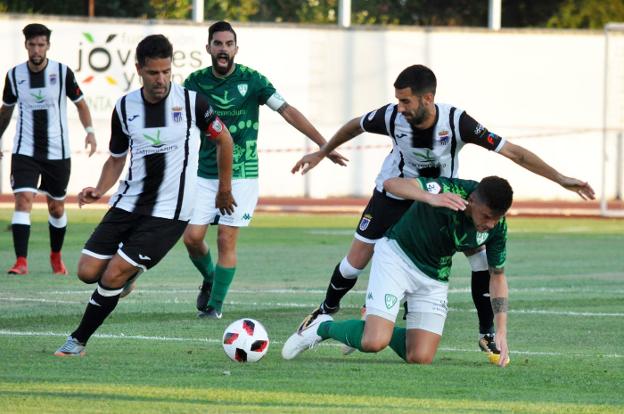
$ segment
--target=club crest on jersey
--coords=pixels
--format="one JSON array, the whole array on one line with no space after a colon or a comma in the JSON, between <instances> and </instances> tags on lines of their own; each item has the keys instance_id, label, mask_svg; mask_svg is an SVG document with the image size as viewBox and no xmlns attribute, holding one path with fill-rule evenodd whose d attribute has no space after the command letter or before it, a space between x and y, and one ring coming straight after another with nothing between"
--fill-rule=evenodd
<instances>
[{"instance_id":1,"label":"club crest on jersey","mask_svg":"<svg viewBox=\"0 0 624 414\"><path fill-rule=\"evenodd\" d=\"M57 74L53 73L49 75L49 80L51 85L55 85L57 81Z\"/></svg>"},{"instance_id":2,"label":"club crest on jersey","mask_svg":"<svg viewBox=\"0 0 624 414\"><path fill-rule=\"evenodd\" d=\"M428 182L426 185L426 190L430 193L435 194L439 194L441 191L441 185L440 187L439 183L435 182L431 181L433 182Z\"/></svg>"},{"instance_id":3,"label":"club crest on jersey","mask_svg":"<svg viewBox=\"0 0 624 414\"><path fill-rule=\"evenodd\" d=\"M487 232L477 232L476 235L476 240L479 245L485 242L487 239L489 235L489 233Z\"/></svg>"},{"instance_id":4,"label":"club crest on jersey","mask_svg":"<svg viewBox=\"0 0 624 414\"><path fill-rule=\"evenodd\" d=\"M237 87L239 92L242 95L240 96L245 96L248 90L248 84L239 84Z\"/></svg>"},{"instance_id":5,"label":"club crest on jersey","mask_svg":"<svg viewBox=\"0 0 624 414\"><path fill-rule=\"evenodd\" d=\"M172 108L173 121L178 123L182 121L182 108L177 106L173 107Z\"/></svg>"},{"instance_id":6,"label":"club crest on jersey","mask_svg":"<svg viewBox=\"0 0 624 414\"><path fill-rule=\"evenodd\" d=\"M371 221L372 217L368 215L362 217L360 222L359 224L359 228L361 231L365 231L368 227Z\"/></svg>"},{"instance_id":7,"label":"club crest on jersey","mask_svg":"<svg viewBox=\"0 0 624 414\"><path fill-rule=\"evenodd\" d=\"M449 141L449 131L447 130L441 130L436 138L436 142L437 140L440 144L441 145L447 145Z\"/></svg>"}]
</instances>

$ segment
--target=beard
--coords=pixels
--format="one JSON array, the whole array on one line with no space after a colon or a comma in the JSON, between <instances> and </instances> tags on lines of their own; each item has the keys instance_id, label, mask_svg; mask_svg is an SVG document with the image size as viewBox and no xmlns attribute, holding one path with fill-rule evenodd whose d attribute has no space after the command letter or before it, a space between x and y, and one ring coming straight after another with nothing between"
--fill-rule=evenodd
<instances>
[{"instance_id":1,"label":"beard","mask_svg":"<svg viewBox=\"0 0 624 414\"><path fill-rule=\"evenodd\" d=\"M219 54L215 56L211 55L212 66L213 68L217 73L221 75L225 75L230 71L232 67L234 62L234 58L230 57L226 54ZM220 67L218 60L221 58L227 58L227 63L225 67L221 66Z\"/></svg>"},{"instance_id":2,"label":"beard","mask_svg":"<svg viewBox=\"0 0 624 414\"><path fill-rule=\"evenodd\" d=\"M411 114L408 120L408 121L412 127L416 127L417 129L417 126L423 123L427 116L427 113L425 107L421 105L418 109L418 110Z\"/></svg>"},{"instance_id":3,"label":"beard","mask_svg":"<svg viewBox=\"0 0 624 414\"><path fill-rule=\"evenodd\" d=\"M38 66L42 64L44 62L45 58L45 57L38 56L36 57L29 58L30 63L34 65L34 66Z\"/></svg>"}]
</instances>

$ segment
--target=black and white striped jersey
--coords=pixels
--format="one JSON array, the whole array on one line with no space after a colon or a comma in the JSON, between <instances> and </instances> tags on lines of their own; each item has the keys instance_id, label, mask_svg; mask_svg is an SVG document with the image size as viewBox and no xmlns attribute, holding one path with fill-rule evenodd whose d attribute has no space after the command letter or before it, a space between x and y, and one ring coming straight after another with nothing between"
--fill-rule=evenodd
<instances>
[{"instance_id":1,"label":"black and white striped jersey","mask_svg":"<svg viewBox=\"0 0 624 414\"><path fill-rule=\"evenodd\" d=\"M112 115L111 127L110 152L113 157L121 157L130 152L130 161L126 177L110 200L110 205L130 212L157 217L186 221L190 219L194 198L194 187L197 174L200 139L200 131L219 130L224 127L206 100L197 93L172 83L168 96L159 102L154 104L144 101L141 89L133 91L118 100Z\"/></svg>"},{"instance_id":2,"label":"black and white striped jersey","mask_svg":"<svg viewBox=\"0 0 624 414\"><path fill-rule=\"evenodd\" d=\"M458 153L465 144L470 143L498 152L505 143L505 139L490 132L461 109L445 104L436 104L436 121L432 128L424 130L413 129L404 116L398 112L397 104L388 104L361 117L360 124L363 131L390 136L393 141L393 148L384 161L375 182L378 191L383 192L383 182L387 179L395 177L457 177L459 165ZM390 197L401 198L389 193L385 193Z\"/></svg>"},{"instance_id":3,"label":"black and white striped jersey","mask_svg":"<svg viewBox=\"0 0 624 414\"><path fill-rule=\"evenodd\" d=\"M26 62L16 66L7 72L3 94L3 104L7 106L19 105L19 114L12 152L38 159L56 160L70 158L71 153L69 143L67 119L67 97L75 103L83 99L83 95L77 83L73 72L66 65L49 59L46 67L38 72L31 72Z\"/></svg>"}]
</instances>

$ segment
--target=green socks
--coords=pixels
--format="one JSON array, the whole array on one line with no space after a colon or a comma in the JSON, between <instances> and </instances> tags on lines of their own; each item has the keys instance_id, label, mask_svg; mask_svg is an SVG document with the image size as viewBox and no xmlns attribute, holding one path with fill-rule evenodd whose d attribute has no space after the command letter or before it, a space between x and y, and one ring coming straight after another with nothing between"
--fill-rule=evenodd
<instances>
[{"instance_id":1,"label":"green socks","mask_svg":"<svg viewBox=\"0 0 624 414\"><path fill-rule=\"evenodd\" d=\"M345 321L329 321L321 323L316 332L324 339L334 339L358 350L362 352L367 352L362 350L361 343L363 335L365 322L361 320L349 320ZM401 327L394 327L393 334L389 346L396 353L405 361L406 356L406 329Z\"/></svg>"},{"instance_id":2,"label":"green socks","mask_svg":"<svg viewBox=\"0 0 624 414\"><path fill-rule=\"evenodd\" d=\"M236 268L224 268L217 264L215 268L213 285L210 298L208 305L220 312L222 309L224 300L231 284L233 280Z\"/></svg>"},{"instance_id":3,"label":"green socks","mask_svg":"<svg viewBox=\"0 0 624 414\"><path fill-rule=\"evenodd\" d=\"M329 321L321 323L316 333L324 339L328 339L331 338L364 352L361 348L361 341L364 329L364 321L360 320L348 320L344 321Z\"/></svg>"},{"instance_id":4,"label":"green socks","mask_svg":"<svg viewBox=\"0 0 624 414\"><path fill-rule=\"evenodd\" d=\"M202 275L205 282L212 284L215 277L215 268L212 261L211 256L209 251L203 256L197 257L193 257L189 256L192 262Z\"/></svg>"},{"instance_id":5,"label":"green socks","mask_svg":"<svg viewBox=\"0 0 624 414\"><path fill-rule=\"evenodd\" d=\"M391 338L389 346L401 359L406 360L406 329L402 327L394 327L393 334Z\"/></svg>"}]
</instances>

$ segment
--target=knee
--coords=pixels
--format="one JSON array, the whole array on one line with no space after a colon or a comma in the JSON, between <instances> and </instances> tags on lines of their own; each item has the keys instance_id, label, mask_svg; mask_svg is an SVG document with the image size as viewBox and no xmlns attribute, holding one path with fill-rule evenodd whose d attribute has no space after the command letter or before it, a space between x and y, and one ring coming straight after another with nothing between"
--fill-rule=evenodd
<instances>
[{"instance_id":1,"label":"knee","mask_svg":"<svg viewBox=\"0 0 624 414\"><path fill-rule=\"evenodd\" d=\"M406 362L410 364L415 364L428 365L432 363L434 356L426 353L415 351L408 351L406 358Z\"/></svg>"},{"instance_id":2,"label":"knee","mask_svg":"<svg viewBox=\"0 0 624 414\"><path fill-rule=\"evenodd\" d=\"M87 264L81 260L78 265L77 276L82 282L89 284L95 283L99 280L101 276L100 272Z\"/></svg>"},{"instance_id":3,"label":"knee","mask_svg":"<svg viewBox=\"0 0 624 414\"><path fill-rule=\"evenodd\" d=\"M183 240L184 244L188 247L193 247L202 242L204 240L202 239L198 239L194 232L190 231L186 231L183 235Z\"/></svg>"},{"instance_id":4,"label":"knee","mask_svg":"<svg viewBox=\"0 0 624 414\"><path fill-rule=\"evenodd\" d=\"M230 251L235 249L235 242L236 238L232 235L224 232L220 232L217 237L217 245L220 251Z\"/></svg>"},{"instance_id":5,"label":"knee","mask_svg":"<svg viewBox=\"0 0 624 414\"><path fill-rule=\"evenodd\" d=\"M64 213L64 204L55 203L48 206L49 215L57 219L62 217Z\"/></svg>"},{"instance_id":6,"label":"knee","mask_svg":"<svg viewBox=\"0 0 624 414\"><path fill-rule=\"evenodd\" d=\"M368 338L364 335L361 342L362 351L367 352L374 353L379 352L384 349L388 346L388 342L384 341L379 338Z\"/></svg>"}]
</instances>

